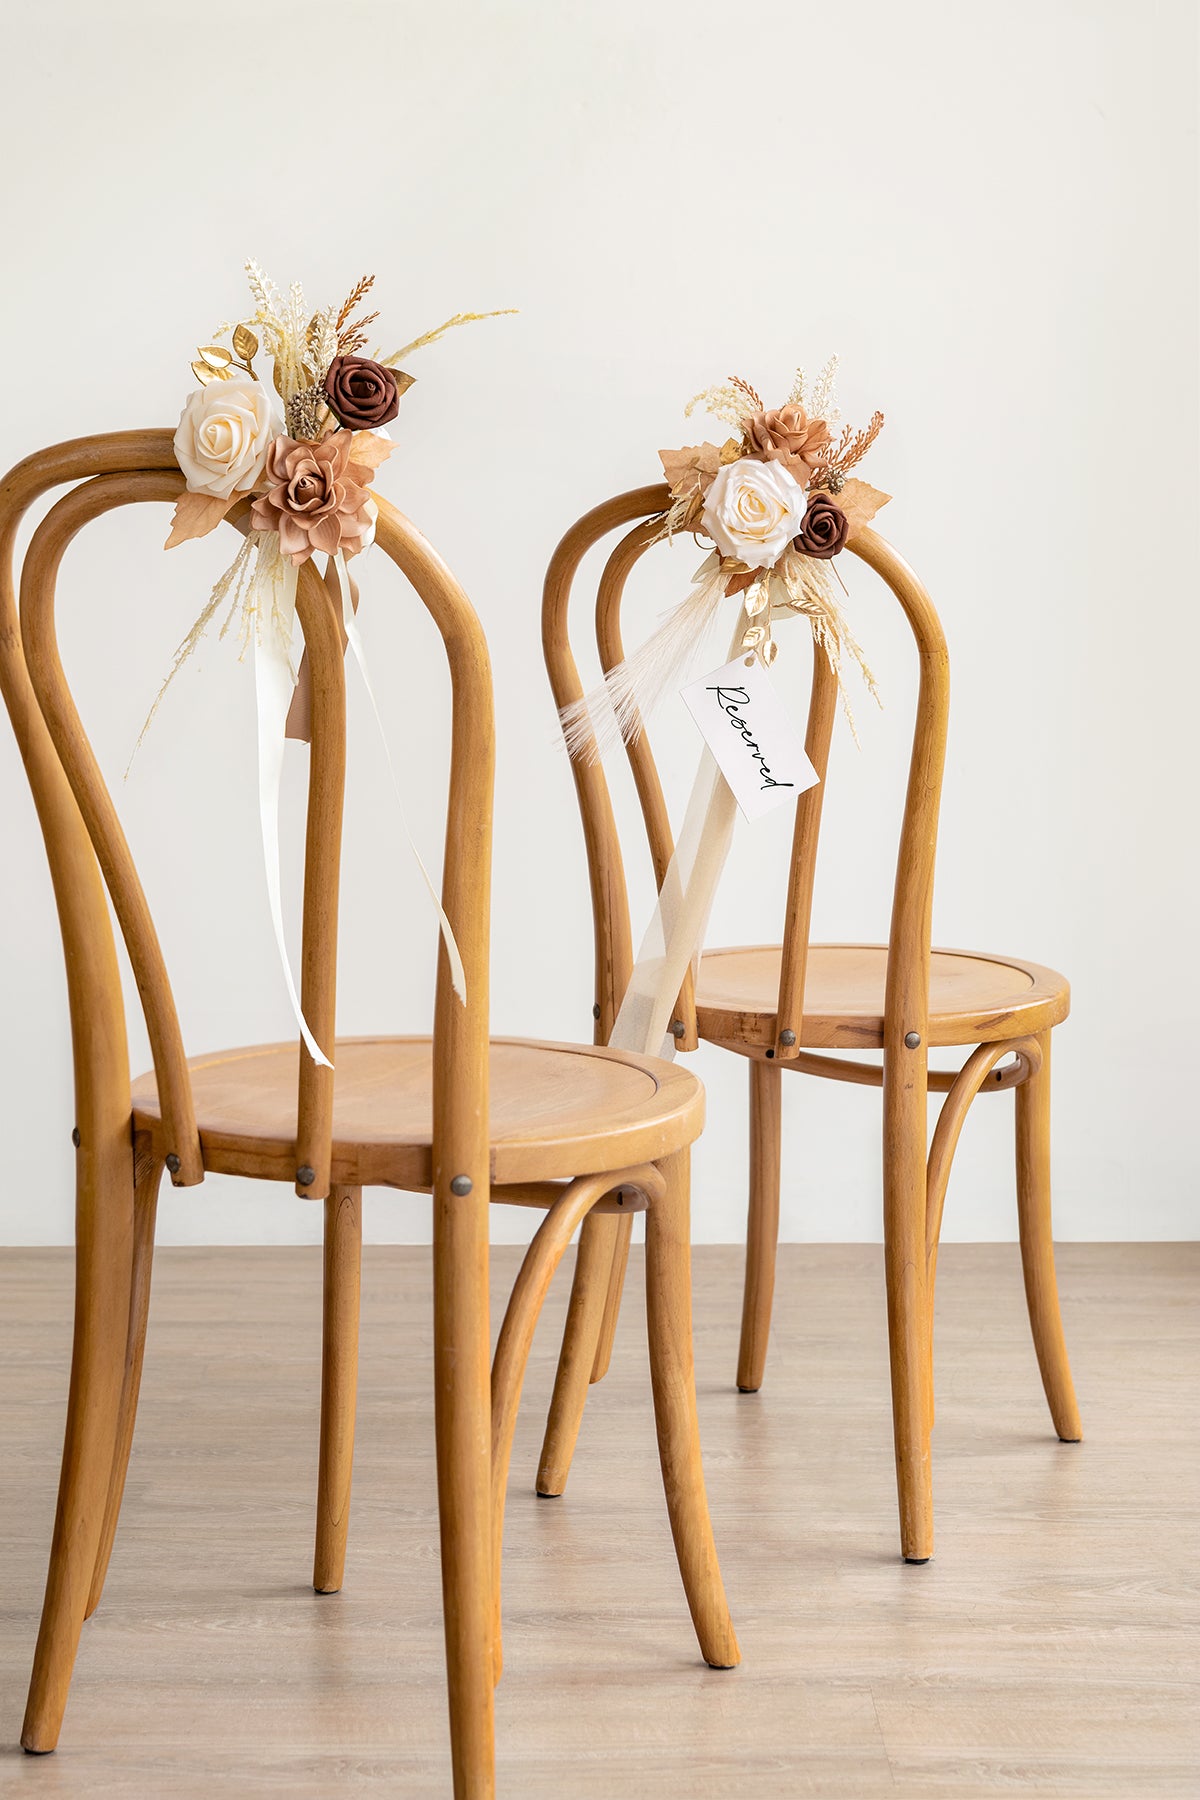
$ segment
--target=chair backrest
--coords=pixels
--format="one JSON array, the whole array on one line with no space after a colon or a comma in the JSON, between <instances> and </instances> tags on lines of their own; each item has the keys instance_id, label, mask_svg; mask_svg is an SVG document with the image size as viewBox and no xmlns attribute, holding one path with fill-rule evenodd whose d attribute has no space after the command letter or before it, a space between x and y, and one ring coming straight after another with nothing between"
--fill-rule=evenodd
<instances>
[{"instance_id":1,"label":"chair backrest","mask_svg":"<svg viewBox=\"0 0 1200 1800\"><path fill-rule=\"evenodd\" d=\"M861 527L846 546L878 573L899 601L917 642L920 674L906 803L899 844L889 944L884 1045L916 1029L926 1044L934 866L948 715L949 673L945 637L929 596L906 564L876 532ZM554 694L560 709L580 699L583 689L569 636L569 607L574 579L585 554L610 532L635 522L615 546L599 579L594 631L605 672L623 659L620 607L630 572L659 536L661 517L672 499L667 485L657 484L622 493L583 516L563 537L546 572L542 616L543 648ZM798 797L782 938L783 954L773 1050L780 1061L800 1054L802 1009L816 859L831 735L837 704L837 683L825 656L815 651L805 747L821 781ZM632 943L624 869L607 780L602 765L584 752L573 758L573 772L584 826L594 914L596 1040L607 1042L632 969ZM649 736L645 731L626 746L660 889L675 846ZM697 1044L695 1004L690 974L678 1001L676 1033L681 1049Z\"/></svg>"},{"instance_id":2,"label":"chair backrest","mask_svg":"<svg viewBox=\"0 0 1200 1800\"><path fill-rule=\"evenodd\" d=\"M169 429L106 434L67 442L27 457L0 484L0 683L26 767L46 846L66 957L75 1074L77 1131L86 1151L130 1126L130 1076L123 1000L105 886L124 937L148 1031L175 1185L203 1179L202 1155L179 1021L157 934L131 852L64 676L55 634L55 583L64 552L84 525L114 508L144 501L176 502L184 487ZM381 497L376 543L413 585L441 633L450 669L452 693L451 761L442 897L463 957L466 1004L455 996L444 945L439 951L434 1024L434 1182L465 1171L487 1192L488 931L494 750L492 689L487 648L479 621L458 583L417 530ZM345 691L342 641L332 595L309 562L300 569L296 605L312 672L312 726L303 893L301 1002L319 1044L332 1047L335 1036L337 922L345 765ZM301 1045L295 1165L314 1175L296 1190L312 1198L329 1193L335 1071L316 1064ZM25 512L48 489L76 483L49 511L32 536L15 584L15 535ZM245 531L248 506L229 519Z\"/></svg>"}]
</instances>

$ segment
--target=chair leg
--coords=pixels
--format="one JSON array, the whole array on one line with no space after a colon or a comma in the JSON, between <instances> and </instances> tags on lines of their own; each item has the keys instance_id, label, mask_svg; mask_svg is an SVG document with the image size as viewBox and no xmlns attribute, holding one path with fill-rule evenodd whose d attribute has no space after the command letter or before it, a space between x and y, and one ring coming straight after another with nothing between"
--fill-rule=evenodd
<instances>
[{"instance_id":1,"label":"chair leg","mask_svg":"<svg viewBox=\"0 0 1200 1800\"><path fill-rule=\"evenodd\" d=\"M434 1368L438 1498L454 1800L495 1800L493 1692L490 1343L488 1289L488 1192L485 1185L467 1200L440 1191L434 1197Z\"/></svg>"},{"instance_id":2,"label":"chair leg","mask_svg":"<svg viewBox=\"0 0 1200 1800\"><path fill-rule=\"evenodd\" d=\"M61 1474L46 1590L21 1740L28 1753L52 1752L58 1740L79 1639L96 1567L113 1467L129 1331L133 1244L133 1165L128 1119L122 1131L115 1125L97 1149L89 1145L95 1130L82 1121L83 1146L77 1154L76 1264L75 1328Z\"/></svg>"},{"instance_id":3,"label":"chair leg","mask_svg":"<svg viewBox=\"0 0 1200 1800\"><path fill-rule=\"evenodd\" d=\"M1016 1167L1020 1243L1029 1319L1043 1384L1056 1432L1062 1441L1077 1442L1083 1436L1064 1337L1055 1272L1051 1219L1050 1140L1050 1030L1041 1035L1042 1063L1038 1072L1016 1088Z\"/></svg>"},{"instance_id":4,"label":"chair leg","mask_svg":"<svg viewBox=\"0 0 1200 1800\"><path fill-rule=\"evenodd\" d=\"M325 1202L324 1230L322 1378L319 1464L313 1586L318 1593L336 1593L343 1585L351 1494L358 1364L362 1225L361 1218L361 1187L334 1187Z\"/></svg>"},{"instance_id":5,"label":"chair leg","mask_svg":"<svg viewBox=\"0 0 1200 1800\"><path fill-rule=\"evenodd\" d=\"M606 1299L590 1380L593 1385L603 1379L609 1370L622 1301L633 1225L633 1214L615 1216L615 1238Z\"/></svg>"},{"instance_id":6,"label":"chair leg","mask_svg":"<svg viewBox=\"0 0 1200 1800\"><path fill-rule=\"evenodd\" d=\"M885 1055L884 1102L884 1239L893 1422L902 1554L906 1562L927 1563L933 1552L933 1512L930 1444L933 1384L926 1243L926 1083L905 1070L892 1053Z\"/></svg>"},{"instance_id":7,"label":"chair leg","mask_svg":"<svg viewBox=\"0 0 1200 1800\"><path fill-rule=\"evenodd\" d=\"M582 1419L609 1290L610 1274L614 1267L615 1228L625 1222L612 1214L591 1214L586 1218L581 1229L566 1322L536 1481L536 1493L542 1497L559 1497L565 1488Z\"/></svg>"},{"instance_id":8,"label":"chair leg","mask_svg":"<svg viewBox=\"0 0 1200 1800\"><path fill-rule=\"evenodd\" d=\"M775 1279L780 1205L782 1067L777 1063L755 1058L749 1061L750 1109L750 1154L748 1222L741 1334L736 1384L742 1393L756 1393L762 1385L769 1337Z\"/></svg>"},{"instance_id":9,"label":"chair leg","mask_svg":"<svg viewBox=\"0 0 1200 1800\"><path fill-rule=\"evenodd\" d=\"M133 1252L129 1319L117 1438L100 1543L84 1618L91 1618L102 1595L119 1520L136 1421L148 1320L158 1196L163 1168L162 1159L147 1160L148 1140L145 1150L135 1143L135 1174Z\"/></svg>"},{"instance_id":10,"label":"chair leg","mask_svg":"<svg viewBox=\"0 0 1200 1800\"><path fill-rule=\"evenodd\" d=\"M575 1231L593 1206L616 1187L632 1190L622 1196L631 1207L663 1193L663 1181L655 1168L642 1166L623 1171L615 1184L612 1173L580 1178L569 1184L549 1209L528 1248L510 1296L494 1354L491 1375L494 1641L496 1681L500 1679L502 1664L501 1582L504 1514L514 1430L527 1361L546 1292Z\"/></svg>"},{"instance_id":11,"label":"chair leg","mask_svg":"<svg viewBox=\"0 0 1200 1800\"><path fill-rule=\"evenodd\" d=\"M728 1609L712 1531L702 1467L694 1380L691 1289L690 1202L690 1154L683 1150L658 1164L666 1180L666 1195L651 1204L647 1214L646 1279L650 1365L660 1459L671 1527L684 1588L704 1660L716 1669L734 1667L741 1657Z\"/></svg>"}]
</instances>

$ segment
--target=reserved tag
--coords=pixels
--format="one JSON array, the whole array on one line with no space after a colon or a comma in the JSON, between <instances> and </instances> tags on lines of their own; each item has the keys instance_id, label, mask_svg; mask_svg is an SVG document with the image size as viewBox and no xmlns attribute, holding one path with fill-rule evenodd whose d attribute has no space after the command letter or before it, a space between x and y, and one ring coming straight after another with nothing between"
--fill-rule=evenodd
<instances>
[{"instance_id":1,"label":"reserved tag","mask_svg":"<svg viewBox=\"0 0 1200 1800\"><path fill-rule=\"evenodd\" d=\"M682 697L712 752L744 816L752 821L818 783L819 778L806 754L802 738L758 656L741 656L681 690Z\"/></svg>"}]
</instances>

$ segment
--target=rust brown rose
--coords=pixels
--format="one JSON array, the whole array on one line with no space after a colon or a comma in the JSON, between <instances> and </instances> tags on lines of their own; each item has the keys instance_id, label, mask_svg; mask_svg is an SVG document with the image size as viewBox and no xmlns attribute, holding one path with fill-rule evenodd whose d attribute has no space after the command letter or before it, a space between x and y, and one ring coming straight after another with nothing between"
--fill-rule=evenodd
<instances>
[{"instance_id":1,"label":"rust brown rose","mask_svg":"<svg viewBox=\"0 0 1200 1800\"><path fill-rule=\"evenodd\" d=\"M269 447L265 468L268 491L252 504L251 523L256 530L278 531L282 553L298 566L316 551L332 554L341 549L347 556L361 549L374 520L369 501L370 469L351 460L354 442L350 433L333 432L318 441L296 440L281 434Z\"/></svg>"},{"instance_id":2,"label":"rust brown rose","mask_svg":"<svg viewBox=\"0 0 1200 1800\"><path fill-rule=\"evenodd\" d=\"M831 558L843 549L849 534L849 521L840 506L825 492L811 494L798 536L794 540L794 547L803 554L811 558L822 560Z\"/></svg>"},{"instance_id":3,"label":"rust brown rose","mask_svg":"<svg viewBox=\"0 0 1200 1800\"><path fill-rule=\"evenodd\" d=\"M399 393L396 379L391 370L373 360L352 355L338 355L330 364L324 381L324 391L331 410L343 426L353 429L374 429L396 418L399 408Z\"/></svg>"},{"instance_id":4,"label":"rust brown rose","mask_svg":"<svg viewBox=\"0 0 1200 1800\"><path fill-rule=\"evenodd\" d=\"M815 464L817 452L831 440L826 421L810 419L803 406L790 404L777 409L769 409L756 414L748 420L745 428L749 452L762 460L781 462L802 484L806 484Z\"/></svg>"}]
</instances>

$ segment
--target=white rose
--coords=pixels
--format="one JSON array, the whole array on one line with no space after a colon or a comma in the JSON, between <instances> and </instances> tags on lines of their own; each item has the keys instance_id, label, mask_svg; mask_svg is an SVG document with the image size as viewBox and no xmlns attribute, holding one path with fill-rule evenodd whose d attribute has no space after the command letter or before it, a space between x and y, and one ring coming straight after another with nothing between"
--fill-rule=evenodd
<instances>
[{"instance_id":1,"label":"white rose","mask_svg":"<svg viewBox=\"0 0 1200 1800\"><path fill-rule=\"evenodd\" d=\"M744 458L721 468L709 488L701 522L722 555L740 560L751 568L771 568L800 530L806 508L805 491L778 461L765 462Z\"/></svg>"},{"instance_id":2,"label":"white rose","mask_svg":"<svg viewBox=\"0 0 1200 1800\"><path fill-rule=\"evenodd\" d=\"M255 380L215 380L194 393L184 408L174 439L174 452L191 491L225 499L254 485L261 475L270 443L283 429L267 387Z\"/></svg>"}]
</instances>

